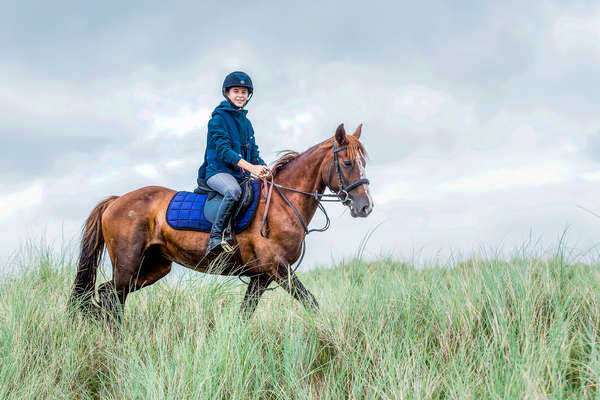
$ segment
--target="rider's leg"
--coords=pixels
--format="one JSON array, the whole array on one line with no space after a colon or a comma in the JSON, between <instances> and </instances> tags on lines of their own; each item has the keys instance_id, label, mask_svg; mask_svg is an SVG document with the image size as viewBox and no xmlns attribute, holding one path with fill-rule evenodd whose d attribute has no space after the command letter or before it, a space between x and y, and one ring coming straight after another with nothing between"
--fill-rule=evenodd
<instances>
[{"instance_id":1,"label":"rider's leg","mask_svg":"<svg viewBox=\"0 0 600 400\"><path fill-rule=\"evenodd\" d=\"M207 185L218 192L223 196L223 200L220 205L214 222L211 229L209 241L206 252L207 255L217 246L221 244L223 231L226 227L229 220L241 195L241 188L238 182L232 175L225 173L219 173L214 175L206 181Z\"/></svg>"}]
</instances>

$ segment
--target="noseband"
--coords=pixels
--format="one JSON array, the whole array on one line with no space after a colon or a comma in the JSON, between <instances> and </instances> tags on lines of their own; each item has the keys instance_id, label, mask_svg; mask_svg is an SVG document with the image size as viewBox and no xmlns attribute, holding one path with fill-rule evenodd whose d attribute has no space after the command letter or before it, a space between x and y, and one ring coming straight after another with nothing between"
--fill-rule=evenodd
<instances>
[{"instance_id":1,"label":"noseband","mask_svg":"<svg viewBox=\"0 0 600 400\"><path fill-rule=\"evenodd\" d=\"M352 200L350 197L348 192L361 185L366 184L370 184L370 181L368 179L364 178L359 179L351 183L344 187L344 185L347 181L341 170L337 153L343 150L347 149L347 145L338 148L335 141L333 143L333 158L331 163L329 167L328 178L328 187L332 189L331 182L331 177L334 164L337 175L338 190L336 194L337 194L342 204L347 205L352 205Z\"/></svg>"}]
</instances>

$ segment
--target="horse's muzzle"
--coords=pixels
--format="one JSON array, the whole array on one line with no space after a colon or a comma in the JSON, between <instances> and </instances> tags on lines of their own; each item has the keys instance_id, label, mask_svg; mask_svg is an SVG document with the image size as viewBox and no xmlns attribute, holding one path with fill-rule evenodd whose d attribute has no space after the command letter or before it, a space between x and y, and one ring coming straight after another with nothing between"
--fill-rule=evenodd
<instances>
[{"instance_id":1,"label":"horse's muzzle","mask_svg":"<svg viewBox=\"0 0 600 400\"><path fill-rule=\"evenodd\" d=\"M357 217L362 217L362 218L366 217L372 212L373 208L373 207L370 201L365 202L361 202L353 201L353 202L350 206L351 216L356 218Z\"/></svg>"}]
</instances>

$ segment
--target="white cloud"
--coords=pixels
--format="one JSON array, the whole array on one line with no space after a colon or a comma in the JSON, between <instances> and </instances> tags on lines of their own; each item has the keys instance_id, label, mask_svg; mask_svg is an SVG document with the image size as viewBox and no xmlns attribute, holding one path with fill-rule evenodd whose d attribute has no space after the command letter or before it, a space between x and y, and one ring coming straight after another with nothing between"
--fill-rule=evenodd
<instances>
[{"instance_id":1,"label":"white cloud","mask_svg":"<svg viewBox=\"0 0 600 400\"><path fill-rule=\"evenodd\" d=\"M170 169L177 168L178 168L184 165L184 160L173 160L166 163L165 166Z\"/></svg>"},{"instance_id":2,"label":"white cloud","mask_svg":"<svg viewBox=\"0 0 600 400\"><path fill-rule=\"evenodd\" d=\"M592 182L599 182L600 180L600 171L589 171L591 172L586 172L581 175L582 178L587 181Z\"/></svg>"},{"instance_id":3,"label":"white cloud","mask_svg":"<svg viewBox=\"0 0 600 400\"><path fill-rule=\"evenodd\" d=\"M304 124L312 122L313 118L310 113L301 113L289 118L283 118L279 120L279 125L284 129L295 126L300 124Z\"/></svg>"},{"instance_id":4,"label":"white cloud","mask_svg":"<svg viewBox=\"0 0 600 400\"><path fill-rule=\"evenodd\" d=\"M123 176L122 172L115 168L110 168L95 174L89 175L91 176L86 175L85 177L80 177L80 180L87 179L90 185L100 186L108 184L115 181Z\"/></svg>"},{"instance_id":5,"label":"white cloud","mask_svg":"<svg viewBox=\"0 0 600 400\"><path fill-rule=\"evenodd\" d=\"M446 104L453 101L451 95L442 91L422 86L410 85L412 86L401 87L396 90L400 93L395 96L394 105L397 112L401 115L412 119L418 122L424 122L433 116L439 113Z\"/></svg>"},{"instance_id":6,"label":"white cloud","mask_svg":"<svg viewBox=\"0 0 600 400\"><path fill-rule=\"evenodd\" d=\"M32 207L40 204L42 199L43 190L43 186L40 182L36 182L26 189L22 191L8 194L0 197L0 219L14 214L18 211Z\"/></svg>"},{"instance_id":7,"label":"white cloud","mask_svg":"<svg viewBox=\"0 0 600 400\"><path fill-rule=\"evenodd\" d=\"M600 7L596 6L593 8L575 9L558 17L553 26L555 41L560 51L564 53L570 53L582 51L585 52L594 52L599 53L600 49Z\"/></svg>"},{"instance_id":8,"label":"white cloud","mask_svg":"<svg viewBox=\"0 0 600 400\"><path fill-rule=\"evenodd\" d=\"M293 129L294 133L298 133L304 130L303 125L310 124L313 120L313 115L307 112L302 112L290 117L281 118L278 120L279 126L283 129Z\"/></svg>"},{"instance_id":9,"label":"white cloud","mask_svg":"<svg viewBox=\"0 0 600 400\"><path fill-rule=\"evenodd\" d=\"M183 136L196 129L204 129L207 125L211 113L206 109L199 109L193 110L186 106L179 109L176 113L172 114L154 115L153 120L154 127L158 131L163 131L178 136Z\"/></svg>"},{"instance_id":10,"label":"white cloud","mask_svg":"<svg viewBox=\"0 0 600 400\"><path fill-rule=\"evenodd\" d=\"M135 170L142 176L148 178L154 178L158 177L158 172L154 166L150 164L140 164L135 166Z\"/></svg>"},{"instance_id":11,"label":"white cloud","mask_svg":"<svg viewBox=\"0 0 600 400\"><path fill-rule=\"evenodd\" d=\"M519 186L541 186L547 184L560 182L568 177L568 171L559 165L549 165L545 166L541 166L509 169L505 168L489 171L474 175L442 183L440 187L443 191L456 192L481 193L502 190L507 190Z\"/></svg>"}]
</instances>

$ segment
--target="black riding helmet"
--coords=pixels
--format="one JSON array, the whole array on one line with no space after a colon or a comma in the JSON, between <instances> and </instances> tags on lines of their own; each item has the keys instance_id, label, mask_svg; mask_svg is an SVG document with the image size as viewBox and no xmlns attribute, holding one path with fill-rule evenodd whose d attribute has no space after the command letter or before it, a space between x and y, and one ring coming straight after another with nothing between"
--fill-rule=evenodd
<instances>
[{"instance_id":1,"label":"black riding helmet","mask_svg":"<svg viewBox=\"0 0 600 400\"><path fill-rule=\"evenodd\" d=\"M226 95L227 90L232 87L246 87L249 92L248 102L247 100L246 105L250 100L253 94L253 86L252 82L250 78L246 73L240 71L236 71L227 75L223 83L222 89L222 93L226 100L231 103L229 99Z\"/></svg>"}]
</instances>

